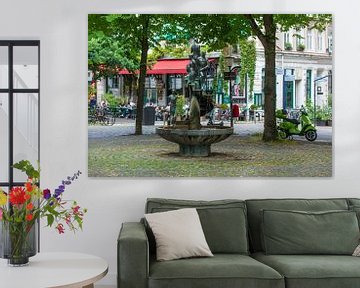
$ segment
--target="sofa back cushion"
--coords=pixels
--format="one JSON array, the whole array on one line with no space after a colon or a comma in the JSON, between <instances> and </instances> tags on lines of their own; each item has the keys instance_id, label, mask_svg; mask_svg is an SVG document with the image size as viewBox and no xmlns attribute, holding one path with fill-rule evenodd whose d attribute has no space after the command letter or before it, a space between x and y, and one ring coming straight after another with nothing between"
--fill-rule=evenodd
<instances>
[{"instance_id":1,"label":"sofa back cushion","mask_svg":"<svg viewBox=\"0 0 360 288\"><path fill-rule=\"evenodd\" d=\"M360 229L360 199L356 198L348 198L350 199L346 199L348 200L349 210L351 211L355 211L357 215L359 227Z\"/></svg>"},{"instance_id":2,"label":"sofa back cushion","mask_svg":"<svg viewBox=\"0 0 360 288\"><path fill-rule=\"evenodd\" d=\"M266 254L286 254L290 255L303 254L318 254L341 255L352 255L359 242L359 236L360 236L357 217L355 212L344 210L336 211L314 212L293 211L285 210L262 210L262 224L261 222L262 232L263 248Z\"/></svg>"},{"instance_id":3,"label":"sofa back cushion","mask_svg":"<svg viewBox=\"0 0 360 288\"><path fill-rule=\"evenodd\" d=\"M348 201L348 205L351 206L360 206L360 199L358 198L348 198L347 201Z\"/></svg>"},{"instance_id":4,"label":"sofa back cushion","mask_svg":"<svg viewBox=\"0 0 360 288\"><path fill-rule=\"evenodd\" d=\"M147 200L146 207L146 213L151 213L162 212L184 208L196 208L199 215L200 220L205 237L210 249L214 253L230 253L247 254L249 253L247 232L247 216L245 202L241 200L224 200L206 201L182 200L155 198L151 198ZM149 241L153 242L154 240L150 230L147 229L149 236ZM150 247L154 248L154 243L150 243Z\"/></svg>"},{"instance_id":5,"label":"sofa back cushion","mask_svg":"<svg viewBox=\"0 0 360 288\"><path fill-rule=\"evenodd\" d=\"M269 209L270 210L287 210L310 211L318 211L343 210L348 210L348 205L346 199L256 199L252 200L246 200L246 204L247 208L249 229L250 247L253 252L263 251L261 243L261 231L260 227L261 221L261 210Z\"/></svg>"}]
</instances>

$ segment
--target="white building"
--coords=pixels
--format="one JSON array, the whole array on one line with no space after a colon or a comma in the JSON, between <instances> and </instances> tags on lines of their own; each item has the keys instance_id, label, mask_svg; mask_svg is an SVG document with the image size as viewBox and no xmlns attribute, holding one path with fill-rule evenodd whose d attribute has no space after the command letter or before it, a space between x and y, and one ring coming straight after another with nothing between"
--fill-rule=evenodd
<instances>
[{"instance_id":1,"label":"white building","mask_svg":"<svg viewBox=\"0 0 360 288\"><path fill-rule=\"evenodd\" d=\"M300 31L293 30L277 33L276 62L276 72L277 76L276 81L277 108L298 108L305 104L307 100L321 107L326 106L328 102L328 97L332 95L332 30L329 26L325 31L319 31L315 29L304 29ZM264 95L263 91L264 85L264 70L265 66L264 49L260 41L256 40L257 56L254 86L254 94L249 104L253 103L259 106L264 105Z\"/></svg>"}]
</instances>

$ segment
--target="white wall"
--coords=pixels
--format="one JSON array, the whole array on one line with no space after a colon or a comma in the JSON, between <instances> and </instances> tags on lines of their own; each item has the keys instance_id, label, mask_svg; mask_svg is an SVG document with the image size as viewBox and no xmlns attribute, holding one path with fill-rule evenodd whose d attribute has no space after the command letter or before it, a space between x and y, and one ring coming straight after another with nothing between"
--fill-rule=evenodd
<instances>
[{"instance_id":1,"label":"white wall","mask_svg":"<svg viewBox=\"0 0 360 288\"><path fill-rule=\"evenodd\" d=\"M359 197L360 129L358 125L360 97L358 84L360 57L360 53L349 53L349 47L355 51L360 51L360 42L356 22L351 20L360 18L359 4L355 1L344 0L339 3L333 1L312 0L306 7L304 1L256 0L243 1L237 0L224 2L219 0L148 1L138 0L129 1L111 0L62 0L58 1L38 0L2 0L0 12L0 39L41 39L41 158L43 187L54 187L66 176L79 169L84 172L80 180L72 185L66 193L67 197L76 199L89 210L84 226L84 231L75 235L70 233L60 236L51 230L43 227L41 247L43 251L76 251L96 254L105 258L110 264L109 274L102 283L115 285L116 277L116 240L122 221L136 221L143 215L145 199L151 197L187 198L196 199L280 197ZM334 134L334 177L326 179L316 178L269 178L171 179L87 178L87 14L92 12L117 13L159 12L176 13L184 12L213 13L255 12L260 10L270 12L335 12L334 95L335 118L333 130Z\"/></svg>"}]
</instances>

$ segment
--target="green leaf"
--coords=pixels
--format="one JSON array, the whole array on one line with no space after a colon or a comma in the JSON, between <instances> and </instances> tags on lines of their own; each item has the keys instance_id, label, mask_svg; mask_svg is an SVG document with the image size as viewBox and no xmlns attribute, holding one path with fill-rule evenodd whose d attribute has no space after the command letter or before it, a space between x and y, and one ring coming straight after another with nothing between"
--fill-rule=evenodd
<instances>
[{"instance_id":1,"label":"green leaf","mask_svg":"<svg viewBox=\"0 0 360 288\"><path fill-rule=\"evenodd\" d=\"M35 169L29 160L22 160L18 162L14 164L13 163L13 167L25 173L30 178L34 179L39 180L40 176L40 169Z\"/></svg>"},{"instance_id":2,"label":"green leaf","mask_svg":"<svg viewBox=\"0 0 360 288\"><path fill-rule=\"evenodd\" d=\"M48 226L50 226L51 227L54 221L54 216L50 214L48 214L47 217L47 222Z\"/></svg>"}]
</instances>

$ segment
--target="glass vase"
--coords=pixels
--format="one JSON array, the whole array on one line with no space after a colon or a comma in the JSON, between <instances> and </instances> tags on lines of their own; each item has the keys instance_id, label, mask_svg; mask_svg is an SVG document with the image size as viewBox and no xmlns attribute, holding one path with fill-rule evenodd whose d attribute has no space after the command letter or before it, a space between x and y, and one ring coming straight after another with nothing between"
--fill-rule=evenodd
<instances>
[{"instance_id":1,"label":"glass vase","mask_svg":"<svg viewBox=\"0 0 360 288\"><path fill-rule=\"evenodd\" d=\"M8 266L23 266L28 265L29 257L36 255L37 250L36 223L30 227L28 222L13 222L1 221L1 230L0 257L8 260Z\"/></svg>"}]
</instances>

